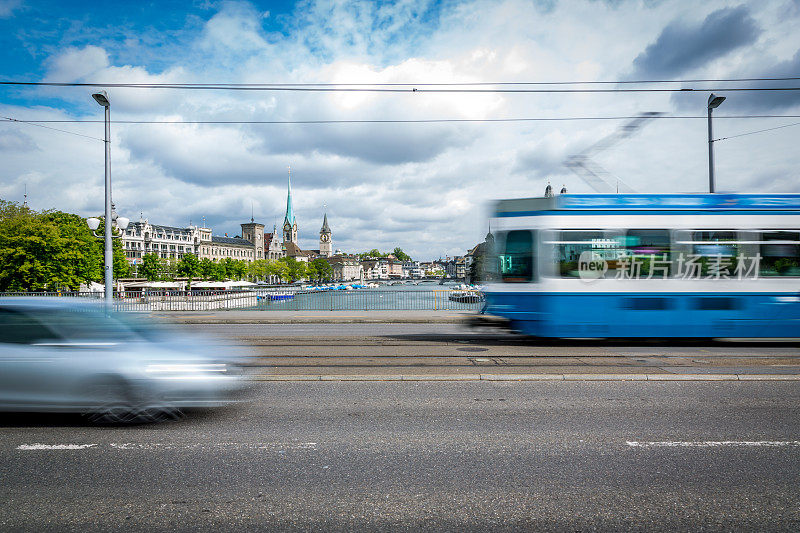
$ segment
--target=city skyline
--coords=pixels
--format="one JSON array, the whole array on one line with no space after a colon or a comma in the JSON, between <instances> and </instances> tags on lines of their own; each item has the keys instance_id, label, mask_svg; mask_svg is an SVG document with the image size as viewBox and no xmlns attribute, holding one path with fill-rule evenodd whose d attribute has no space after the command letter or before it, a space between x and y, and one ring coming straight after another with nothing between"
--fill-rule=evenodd
<instances>
[{"instance_id":1,"label":"city skyline","mask_svg":"<svg viewBox=\"0 0 800 533\"><path fill-rule=\"evenodd\" d=\"M400 247L420 260L462 254L486 235L487 202L499 198L542 195L546 183L580 194L593 190L562 163L623 125L623 120L582 120L595 117L627 117L651 110L665 113L631 138L599 155L596 162L636 190L645 193L703 192L707 185L706 101L710 88L728 98L715 113L716 157L718 191L800 192L796 172L800 159L794 148L799 138L800 91L725 92L725 88L750 87L756 82L696 82L643 86L694 88L689 93L431 93L425 83L672 80L791 77L800 71L800 55L794 36L800 23L800 8L796 2L657 2L422 2L389 4L322 2L209 2L184 8L135 5L121 11L106 5L87 11L69 3L0 1L2 81L85 83L391 83L419 84L407 93L134 89L106 86L111 99L113 196L121 214L135 220L141 211L162 224L184 226L203 217L218 233L233 235L254 210L266 226L281 225L286 166L292 167L300 243L317 242L317 215L326 203L342 250ZM0 152L5 163L0 198L22 202L26 185L29 205L37 209L55 208L88 216L101 212L103 195L102 124L93 122L39 124L79 135L0 120ZM22 120L102 120L102 111L90 97L91 87L0 87L0 116ZM527 89L631 88L630 85L523 86ZM557 119L556 121L479 122L488 119ZM760 82L765 86L792 86L796 81ZM389 122L444 119L473 122ZM775 114L786 118L724 118Z\"/></svg>"}]
</instances>

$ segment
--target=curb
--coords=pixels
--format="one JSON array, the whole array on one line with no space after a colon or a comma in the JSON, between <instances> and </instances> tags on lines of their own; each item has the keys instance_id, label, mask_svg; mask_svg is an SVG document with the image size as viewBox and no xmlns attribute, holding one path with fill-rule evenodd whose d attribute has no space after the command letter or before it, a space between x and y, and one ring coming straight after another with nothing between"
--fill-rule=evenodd
<instances>
[{"instance_id":1,"label":"curb","mask_svg":"<svg viewBox=\"0 0 800 533\"><path fill-rule=\"evenodd\" d=\"M695 381L800 381L800 374L464 374L442 375L361 375L357 374L349 375L290 375L259 375L247 377L248 381L652 381L656 382Z\"/></svg>"}]
</instances>

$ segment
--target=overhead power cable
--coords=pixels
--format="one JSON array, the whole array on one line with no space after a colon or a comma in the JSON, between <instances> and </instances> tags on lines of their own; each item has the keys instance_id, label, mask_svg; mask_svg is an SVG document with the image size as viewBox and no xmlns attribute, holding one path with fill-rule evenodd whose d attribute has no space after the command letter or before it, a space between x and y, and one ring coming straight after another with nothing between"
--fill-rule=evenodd
<instances>
[{"instance_id":1,"label":"overhead power cable","mask_svg":"<svg viewBox=\"0 0 800 533\"><path fill-rule=\"evenodd\" d=\"M111 120L116 124L176 124L199 125L205 124L214 125L256 125L263 124L267 125L338 124L384 124L407 123L411 124L422 123L483 123L528 122L614 120L622 120L635 119L639 115L620 115L616 116L583 116L561 117L520 117L498 118L453 118L431 119L340 119L302 120L153 120ZM93 119L59 119L45 120L9 119L19 122L40 124L55 123L103 123L105 120ZM800 115L724 115L714 116L715 120L722 119L790 118L800 118ZM652 117L656 119L707 119L706 115L663 115Z\"/></svg>"},{"instance_id":2,"label":"overhead power cable","mask_svg":"<svg viewBox=\"0 0 800 533\"><path fill-rule=\"evenodd\" d=\"M146 125L150 124L157 125L314 125L337 124L415 124L438 123L492 123L537 122L593 121L637 119L640 115L618 115L615 116L534 117L489 118L479 119L378 119L320 120L288 120L284 121L254 120L112 120L114 124ZM101 138L52 127L43 124L104 123L104 120L86 119L22 119L0 116L2 120L11 123L22 123L103 142ZM800 118L800 115L715 115L716 119ZM707 119L707 115L655 115L651 119ZM716 139L717 141L799 125L799 122Z\"/></svg>"},{"instance_id":3,"label":"overhead power cable","mask_svg":"<svg viewBox=\"0 0 800 533\"><path fill-rule=\"evenodd\" d=\"M717 139L713 139L712 142L714 142L745 136L766 132L781 129L790 127L800 125L800 122L793 123L775 127L763 129L745 133L723 137Z\"/></svg>"},{"instance_id":4,"label":"overhead power cable","mask_svg":"<svg viewBox=\"0 0 800 533\"><path fill-rule=\"evenodd\" d=\"M662 88L586 88L570 89L548 88L428 88L440 85L434 84L419 85L405 84L394 86L371 84L364 86L355 86L346 84L325 86L299 85L279 85L183 84L179 83L171 84L150 83L144 84L122 83L30 82L0 81L0 85L13 86L87 87L147 89L210 90L287 92L360 92L383 93L586 93L656 93L701 92L800 91L800 86L768 87L740 87ZM477 84L464 84L465 87Z\"/></svg>"},{"instance_id":5,"label":"overhead power cable","mask_svg":"<svg viewBox=\"0 0 800 533\"><path fill-rule=\"evenodd\" d=\"M767 81L791 81L800 80L799 77L753 77L731 78L704 78L682 79L602 80L536 81L464 82L375 82L371 83L363 82L352 83L342 82L328 82L288 83L284 82L272 83L176 83L172 84L146 83L129 83L107 84L95 82L32 82L8 80L0 82L4 85L39 85L62 86L112 86L146 87L162 85L238 87L323 87L372 86L379 87L384 86L395 87L436 86L511 86L572 85L627 84L666 84L689 83L721 83Z\"/></svg>"},{"instance_id":6,"label":"overhead power cable","mask_svg":"<svg viewBox=\"0 0 800 533\"><path fill-rule=\"evenodd\" d=\"M0 119L10 122L27 124L28 125L35 126L55 131L73 135L81 137L87 138L104 142L104 139L83 134L66 130L51 127L43 125L33 121L18 120L13 118L2 116Z\"/></svg>"}]
</instances>

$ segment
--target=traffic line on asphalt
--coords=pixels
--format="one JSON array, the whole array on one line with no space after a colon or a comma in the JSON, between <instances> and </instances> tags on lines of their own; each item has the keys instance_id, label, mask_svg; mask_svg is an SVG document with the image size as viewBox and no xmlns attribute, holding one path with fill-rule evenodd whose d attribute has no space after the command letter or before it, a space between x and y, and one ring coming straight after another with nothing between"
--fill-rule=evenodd
<instances>
[{"instance_id":1,"label":"traffic line on asphalt","mask_svg":"<svg viewBox=\"0 0 800 533\"><path fill-rule=\"evenodd\" d=\"M629 447L647 448L668 447L666 448L674 447L678 448L683 447L706 448L719 447L800 447L800 441L643 441L625 441Z\"/></svg>"},{"instance_id":2,"label":"traffic line on asphalt","mask_svg":"<svg viewBox=\"0 0 800 533\"><path fill-rule=\"evenodd\" d=\"M82 450L98 446L98 444L47 444L36 443L32 444L24 444L17 446L17 450Z\"/></svg>"},{"instance_id":3,"label":"traffic line on asphalt","mask_svg":"<svg viewBox=\"0 0 800 533\"><path fill-rule=\"evenodd\" d=\"M16 447L17 450L30 451L77 450L99 449L100 447L121 450L169 450L180 449L184 450L201 449L240 449L273 450L280 452L287 450L317 450L317 442L281 443L243 443L231 442L209 443L156 443L152 442L136 443L114 443L100 444L96 443L86 444L43 444L39 443L29 444L22 444Z\"/></svg>"},{"instance_id":4,"label":"traffic line on asphalt","mask_svg":"<svg viewBox=\"0 0 800 533\"><path fill-rule=\"evenodd\" d=\"M319 315L296 315L292 318L319 318ZM367 318L367 316L365 315L356 315L354 316L338 316L334 318Z\"/></svg>"}]
</instances>

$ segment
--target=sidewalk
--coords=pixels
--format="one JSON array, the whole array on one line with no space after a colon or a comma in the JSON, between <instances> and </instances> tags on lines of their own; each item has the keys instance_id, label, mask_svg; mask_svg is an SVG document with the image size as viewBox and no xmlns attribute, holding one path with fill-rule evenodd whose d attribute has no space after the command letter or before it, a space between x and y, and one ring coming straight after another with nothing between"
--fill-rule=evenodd
<instances>
[{"instance_id":1,"label":"sidewalk","mask_svg":"<svg viewBox=\"0 0 800 533\"><path fill-rule=\"evenodd\" d=\"M154 316L179 324L314 324L327 323L332 324L355 323L397 323L418 324L422 323L445 324L460 324L476 316L476 312L460 311L447 311L415 310L325 311L229 310L231 311L159 312L153 313Z\"/></svg>"}]
</instances>

